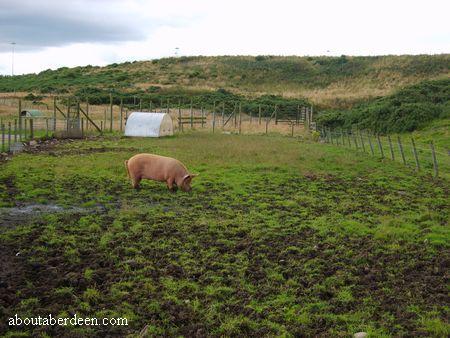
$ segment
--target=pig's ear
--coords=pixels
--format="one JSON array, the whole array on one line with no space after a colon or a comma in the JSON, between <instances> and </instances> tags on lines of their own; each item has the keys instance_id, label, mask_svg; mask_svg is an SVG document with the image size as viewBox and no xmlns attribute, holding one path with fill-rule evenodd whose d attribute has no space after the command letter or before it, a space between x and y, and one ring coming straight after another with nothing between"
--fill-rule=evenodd
<instances>
[{"instance_id":1,"label":"pig's ear","mask_svg":"<svg viewBox=\"0 0 450 338\"><path fill-rule=\"evenodd\" d=\"M188 174L183 177L183 181L187 179L187 178L191 178L191 179L199 175L197 174Z\"/></svg>"}]
</instances>

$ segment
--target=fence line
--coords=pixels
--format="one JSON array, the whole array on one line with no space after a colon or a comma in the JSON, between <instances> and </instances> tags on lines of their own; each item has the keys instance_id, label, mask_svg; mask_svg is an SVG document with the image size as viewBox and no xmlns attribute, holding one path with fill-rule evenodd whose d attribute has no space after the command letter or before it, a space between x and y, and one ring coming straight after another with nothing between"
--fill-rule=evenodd
<instances>
[{"instance_id":1,"label":"fence line","mask_svg":"<svg viewBox=\"0 0 450 338\"><path fill-rule=\"evenodd\" d=\"M371 134L370 132L355 129L346 131L340 130L332 130L328 128L319 127L320 137L323 142L347 148L352 148L380 158L387 158L393 161L399 162L407 166L413 167L416 171L431 172L436 177L444 172L448 173L450 166L450 155L448 151L436 147L432 141L429 145L429 148L418 146L413 138L408 139L403 139L398 135L394 139L389 135L385 136L378 134ZM375 138L377 147L372 142ZM369 148L365 147L369 143ZM348 142L344 142L346 138ZM352 138L353 142L349 142Z\"/></svg>"},{"instance_id":2,"label":"fence line","mask_svg":"<svg viewBox=\"0 0 450 338\"><path fill-rule=\"evenodd\" d=\"M124 104L122 99L118 106L113 104L114 99L111 94L109 105L105 106L91 106L88 101L82 104L79 100L74 101L69 98L64 101L53 100L53 107L46 106L46 116L36 117L25 117L21 115L28 105L20 99L14 99L19 117L7 120L0 119L1 142L0 147L1 152L14 151L21 146L18 143L38 137L50 136L57 131L76 132L82 137L98 132L123 131L129 113L137 106L139 111L147 111L141 99L132 106ZM316 125L313 121L313 112L312 107L299 107L289 112L285 106L259 106L256 114L243 112L241 104L237 102L223 102L219 104L214 103L211 110L205 105L194 107L192 100L187 107L179 102L171 105L170 101L162 102L158 108L151 100L147 106L148 111L166 112L171 115L179 132L184 132L186 127L193 129L197 127L204 129L208 126L214 134L219 127L222 131L228 128L240 134L243 130L243 123L262 129L261 133L268 134L270 125L273 131L285 126L285 133L294 136L294 130L300 126L306 130L316 130ZM450 166L450 159L448 151L440 148L431 143L428 148L417 146L414 139L406 140L399 136L393 139L389 136L384 136L359 130L344 131L319 128L321 141L342 147L352 148L374 156L399 161L407 166L412 166L418 171L432 171L435 176L447 171ZM0 104L7 102L13 108L14 98L0 99Z\"/></svg>"}]
</instances>

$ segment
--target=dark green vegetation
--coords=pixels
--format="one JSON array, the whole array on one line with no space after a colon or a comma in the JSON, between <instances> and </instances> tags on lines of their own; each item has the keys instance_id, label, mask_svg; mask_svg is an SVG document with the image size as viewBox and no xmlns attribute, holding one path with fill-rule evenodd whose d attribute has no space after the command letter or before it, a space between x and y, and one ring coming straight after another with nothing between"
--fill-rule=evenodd
<instances>
[{"instance_id":1,"label":"dark green vegetation","mask_svg":"<svg viewBox=\"0 0 450 338\"><path fill-rule=\"evenodd\" d=\"M347 337L358 331L367 331L372 337L405 336L449 336L448 322L449 208L449 182L415 174L399 164L330 146L296 141L292 138L197 134L154 140L114 138L68 143L38 153L18 155L0 167L0 203L5 208L39 203L65 206L68 211L45 214L34 218L6 216L4 208L0 239L0 331L27 331L36 335L46 331L53 336L70 335L97 335L137 333L148 324L148 336L309 336ZM168 192L164 184L146 181L141 191L133 191L126 179L123 161L138 152L151 152L177 157L200 176L194 181L192 194ZM63 316L127 317L130 325L126 327L8 328L6 318L16 312L19 316L52 314Z\"/></svg>"},{"instance_id":2,"label":"dark green vegetation","mask_svg":"<svg viewBox=\"0 0 450 338\"><path fill-rule=\"evenodd\" d=\"M343 128L350 129L354 127L361 129L368 129L376 132L385 133L390 133L409 132L426 127L434 120L441 119L450 118L450 79L446 79L433 81L427 81L408 87L402 89L392 95L364 103L350 110L342 111L330 111L318 116L318 123L323 126L333 128Z\"/></svg>"}]
</instances>

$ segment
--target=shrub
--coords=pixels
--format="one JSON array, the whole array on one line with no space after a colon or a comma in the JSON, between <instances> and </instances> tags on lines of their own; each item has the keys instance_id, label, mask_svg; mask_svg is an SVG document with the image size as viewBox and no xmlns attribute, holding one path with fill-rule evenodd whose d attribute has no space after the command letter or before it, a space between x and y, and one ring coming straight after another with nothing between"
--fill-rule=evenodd
<instances>
[{"instance_id":1,"label":"shrub","mask_svg":"<svg viewBox=\"0 0 450 338\"><path fill-rule=\"evenodd\" d=\"M317 121L320 125L331 128L342 127L347 129L356 126L363 129L369 129L380 133L408 132L423 128L435 119L450 117L450 79L427 81L405 88L390 96L373 100L362 104L349 111L328 111L318 116Z\"/></svg>"}]
</instances>

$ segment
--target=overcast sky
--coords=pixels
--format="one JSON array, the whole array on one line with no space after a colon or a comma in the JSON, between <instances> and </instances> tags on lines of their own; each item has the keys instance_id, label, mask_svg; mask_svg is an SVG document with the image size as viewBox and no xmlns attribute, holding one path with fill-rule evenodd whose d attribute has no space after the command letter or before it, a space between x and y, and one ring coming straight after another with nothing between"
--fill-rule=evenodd
<instances>
[{"instance_id":1,"label":"overcast sky","mask_svg":"<svg viewBox=\"0 0 450 338\"><path fill-rule=\"evenodd\" d=\"M306 0L226 0L222 1L202 0L0 0L0 74L10 75L12 70L12 42L16 42L14 57L14 74L37 72L50 68L55 69L63 66L102 65L118 62L151 59L174 55L176 46L180 55L343 55L424 54L450 53L450 1L446 0Z\"/></svg>"}]
</instances>

